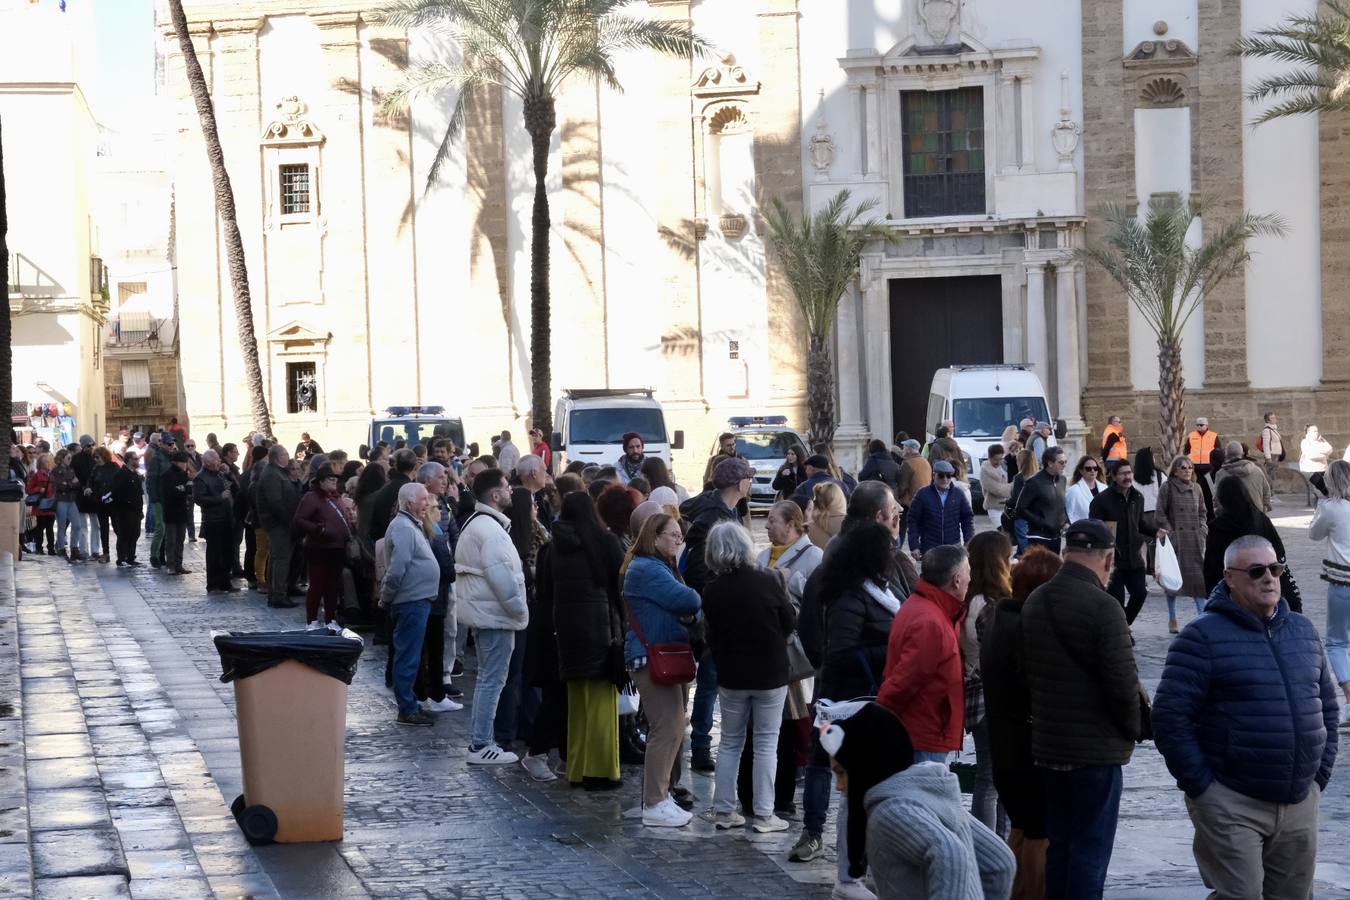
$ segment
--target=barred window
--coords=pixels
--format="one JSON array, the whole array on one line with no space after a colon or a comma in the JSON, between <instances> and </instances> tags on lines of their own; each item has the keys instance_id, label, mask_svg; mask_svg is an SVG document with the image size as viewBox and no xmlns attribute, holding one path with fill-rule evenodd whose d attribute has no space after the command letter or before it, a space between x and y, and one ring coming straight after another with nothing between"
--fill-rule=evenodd
<instances>
[{"instance_id":1,"label":"barred window","mask_svg":"<svg viewBox=\"0 0 1350 900\"><path fill-rule=\"evenodd\" d=\"M905 217L912 218L964 214L983 214L985 210L983 91L979 86L946 91L902 91L904 190Z\"/></svg>"},{"instance_id":2,"label":"barred window","mask_svg":"<svg viewBox=\"0 0 1350 900\"><path fill-rule=\"evenodd\" d=\"M281 211L284 215L307 214L311 209L310 168L308 164L287 164L280 167Z\"/></svg>"}]
</instances>

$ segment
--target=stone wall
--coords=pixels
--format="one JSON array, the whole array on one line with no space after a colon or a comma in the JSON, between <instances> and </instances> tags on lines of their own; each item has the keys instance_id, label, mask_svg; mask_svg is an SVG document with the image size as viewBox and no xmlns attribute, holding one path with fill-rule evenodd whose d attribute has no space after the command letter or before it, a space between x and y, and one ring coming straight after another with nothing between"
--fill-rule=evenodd
<instances>
[{"instance_id":1,"label":"stone wall","mask_svg":"<svg viewBox=\"0 0 1350 900\"><path fill-rule=\"evenodd\" d=\"M147 363L152 386L158 386L163 398L163 405L150 408L134 409L108 409L106 431L115 435L120 428L128 427L166 424L171 417L176 417L191 429L186 413L179 405L180 388L179 359L175 356L159 355L136 361ZM123 357L104 354L104 370L107 386L121 386ZM93 435L97 441L101 441L102 435Z\"/></svg>"}]
</instances>

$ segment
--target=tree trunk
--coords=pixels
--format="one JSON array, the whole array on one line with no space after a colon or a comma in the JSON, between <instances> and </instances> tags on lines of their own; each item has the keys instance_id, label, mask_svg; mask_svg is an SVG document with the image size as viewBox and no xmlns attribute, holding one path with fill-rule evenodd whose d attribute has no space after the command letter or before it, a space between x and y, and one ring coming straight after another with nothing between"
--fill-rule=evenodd
<instances>
[{"instance_id":1,"label":"tree trunk","mask_svg":"<svg viewBox=\"0 0 1350 900\"><path fill-rule=\"evenodd\" d=\"M552 433L551 344L549 267L550 218L546 182L551 136L556 126L555 100L549 96L525 98L523 110L526 131L531 136L535 189L532 214L531 273L531 421L546 437Z\"/></svg>"},{"instance_id":2,"label":"tree trunk","mask_svg":"<svg viewBox=\"0 0 1350 900\"><path fill-rule=\"evenodd\" d=\"M1159 469L1165 472L1170 466L1171 460L1179 453L1185 431L1185 419L1184 402L1185 389L1181 343L1174 339L1158 338L1159 362L1159 415L1160 455L1155 459Z\"/></svg>"},{"instance_id":3,"label":"tree trunk","mask_svg":"<svg viewBox=\"0 0 1350 900\"><path fill-rule=\"evenodd\" d=\"M812 334L809 338L807 365L808 369L808 419L811 442L832 442L836 426L835 394L833 365L827 337Z\"/></svg>"},{"instance_id":4,"label":"tree trunk","mask_svg":"<svg viewBox=\"0 0 1350 900\"><path fill-rule=\"evenodd\" d=\"M0 272L4 275L5 281L0 296L0 409L5 410L7 422L0 430L0 458L7 468L11 447L12 417L12 347L11 314L9 294L9 257L7 243L7 218L3 144L3 128L0 126Z\"/></svg>"},{"instance_id":5,"label":"tree trunk","mask_svg":"<svg viewBox=\"0 0 1350 900\"><path fill-rule=\"evenodd\" d=\"M250 405L254 430L272 437L272 427L265 394L251 307L251 298L244 250L237 220L233 193L217 129L211 97L190 35L181 0L169 0L169 7L176 35L184 58L185 72L200 120L213 181L216 209L222 228L235 304L240 347L244 357L245 377L250 396Z\"/></svg>"}]
</instances>

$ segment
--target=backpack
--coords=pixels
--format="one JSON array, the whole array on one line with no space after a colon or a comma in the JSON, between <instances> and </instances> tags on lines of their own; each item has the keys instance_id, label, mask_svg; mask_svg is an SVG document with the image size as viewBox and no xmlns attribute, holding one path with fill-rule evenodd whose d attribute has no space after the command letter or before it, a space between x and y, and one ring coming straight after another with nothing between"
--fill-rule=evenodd
<instances>
[{"instance_id":1,"label":"backpack","mask_svg":"<svg viewBox=\"0 0 1350 900\"><path fill-rule=\"evenodd\" d=\"M1256 438L1255 441L1255 449L1259 451L1264 451L1264 443L1263 438L1265 429L1263 428Z\"/></svg>"}]
</instances>

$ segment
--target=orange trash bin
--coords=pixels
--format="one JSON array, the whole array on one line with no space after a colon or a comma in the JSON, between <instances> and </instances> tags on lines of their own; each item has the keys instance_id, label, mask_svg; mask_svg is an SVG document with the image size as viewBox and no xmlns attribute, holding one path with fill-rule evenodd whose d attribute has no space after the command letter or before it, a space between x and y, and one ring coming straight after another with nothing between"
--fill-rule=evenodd
<instances>
[{"instance_id":1,"label":"orange trash bin","mask_svg":"<svg viewBox=\"0 0 1350 900\"><path fill-rule=\"evenodd\" d=\"M234 682L244 791L231 808L246 837L253 843L329 841L343 837L346 702L348 687L363 645L359 637L350 638L317 632L291 632L270 634L218 635L215 640L224 668L222 680Z\"/></svg>"}]
</instances>

